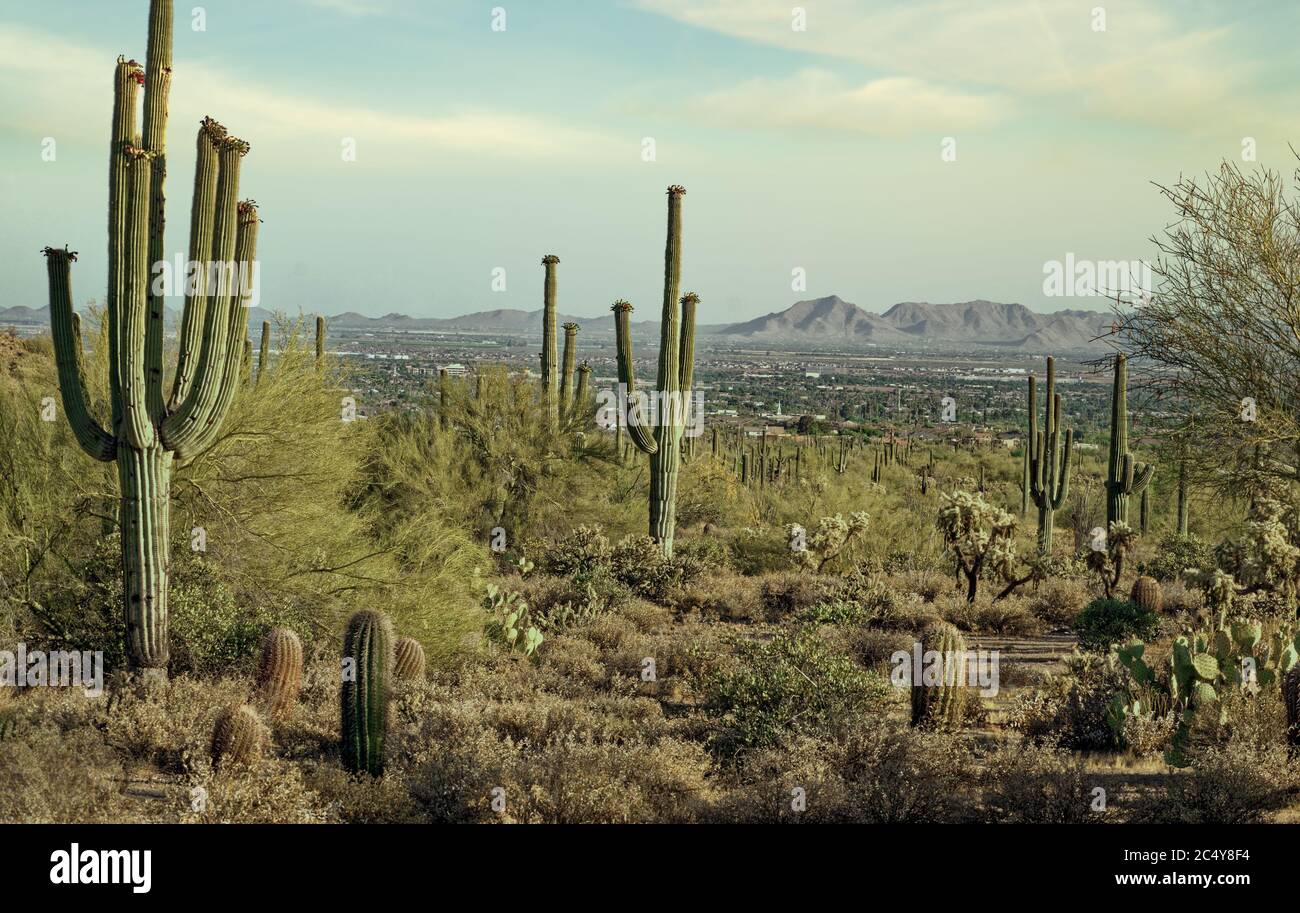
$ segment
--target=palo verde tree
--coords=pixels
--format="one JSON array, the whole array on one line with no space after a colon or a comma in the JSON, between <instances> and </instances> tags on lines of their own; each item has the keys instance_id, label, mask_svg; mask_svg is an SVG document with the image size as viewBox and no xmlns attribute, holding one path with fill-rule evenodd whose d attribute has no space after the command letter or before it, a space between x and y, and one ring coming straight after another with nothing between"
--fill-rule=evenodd
<instances>
[{"instance_id":1,"label":"palo verde tree","mask_svg":"<svg viewBox=\"0 0 1300 913\"><path fill-rule=\"evenodd\" d=\"M665 556L672 556L675 527L676 492L686 404L689 400L693 371L695 309L699 299L693 292L679 300L681 261L681 206L685 188L675 185L668 189L668 217L660 350L652 420L649 424L635 388L635 375L630 328L631 304L621 300L614 304L619 379L628 399L628 433L633 443L650 457L649 532Z\"/></svg>"},{"instance_id":2,"label":"palo verde tree","mask_svg":"<svg viewBox=\"0 0 1300 913\"><path fill-rule=\"evenodd\" d=\"M103 428L88 405L88 393L79 374L81 341L75 327L69 274L77 254L65 249L47 248L52 333L65 412L79 444L93 459L118 463L119 513L127 652L130 667L152 677L165 677L168 663L168 604L170 485L173 462L190 460L214 444L237 389L246 333L247 276L254 267L259 219L255 203L238 201L240 165L249 147L208 117L199 127L189 255L191 267L179 339L178 359L170 397L163 396L163 298L150 292L150 265L164 260L167 99L171 79L173 6L171 0L151 0L146 67L120 57L115 69L109 193L109 253L107 303L111 426ZM136 121L140 86L145 86L143 132Z\"/></svg>"},{"instance_id":3,"label":"palo verde tree","mask_svg":"<svg viewBox=\"0 0 1300 913\"><path fill-rule=\"evenodd\" d=\"M1135 383L1169 421L1169 436L1183 439L1182 462L1187 484L1237 498L1268 490L1271 482L1300 482L1300 307L1300 202L1296 194L1300 171L1289 182L1279 173L1263 169L1245 171L1226 160L1216 171L1158 187L1172 209L1173 221L1153 240L1160 252L1152 267L1156 285L1150 297L1137 304L1116 301L1115 346L1129 355Z\"/></svg>"}]
</instances>

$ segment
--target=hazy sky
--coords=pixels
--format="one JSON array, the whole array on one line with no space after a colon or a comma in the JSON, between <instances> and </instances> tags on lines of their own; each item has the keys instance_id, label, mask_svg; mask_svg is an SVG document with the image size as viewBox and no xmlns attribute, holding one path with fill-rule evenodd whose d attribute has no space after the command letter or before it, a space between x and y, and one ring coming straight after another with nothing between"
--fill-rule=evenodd
<instances>
[{"instance_id":1,"label":"hazy sky","mask_svg":"<svg viewBox=\"0 0 1300 913\"><path fill-rule=\"evenodd\" d=\"M649 319L660 305L666 185L686 185L684 285L702 295L700 321L711 324L781 309L798 299L836 293L873 311L902 300L956 301L984 297L1046 309L1102 306L1098 299L1044 297L1044 263L1061 259L1130 260L1151 256L1149 238L1173 215L1153 186L1242 157L1243 138L1252 138L1260 165L1292 172L1288 142L1300 142L1300 65L1294 52L1300 3L1174 0L895 0L514 0L208 0L204 31L193 30L192 0L177 3L175 76L171 105L168 247L185 251L195 128L210 113L253 144L244 166L243 193L261 204L263 305L282 310L447 316L487 308L540 306L543 254L559 254L561 310L591 316L625 296ZM111 79L118 52L144 60L148 0L2 0L0 18L0 306L46 303L42 246L68 243L83 254L73 273L76 301L103 296ZM791 290L794 269L807 271L807 291ZM344 138L355 139L356 161L343 161ZM55 139L55 162L42 160L45 138ZM491 289L496 268L505 269L506 291ZM945 137L955 140L956 161L944 161ZM654 139L656 160L644 161L645 138Z\"/></svg>"}]
</instances>

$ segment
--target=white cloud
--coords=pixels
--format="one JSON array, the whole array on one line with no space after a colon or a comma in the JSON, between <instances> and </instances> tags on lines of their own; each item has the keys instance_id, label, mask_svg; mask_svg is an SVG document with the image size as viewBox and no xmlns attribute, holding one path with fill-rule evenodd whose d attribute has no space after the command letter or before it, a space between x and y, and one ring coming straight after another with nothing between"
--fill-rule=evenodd
<instances>
[{"instance_id":1,"label":"white cloud","mask_svg":"<svg viewBox=\"0 0 1300 913\"><path fill-rule=\"evenodd\" d=\"M923 131L955 131L983 127L1003 119L1006 106L1001 99L953 91L909 77L882 78L855 87L824 70L808 68L787 79L754 79L728 89L713 92L687 104L687 111L713 121L754 128L816 128L878 136L897 136Z\"/></svg>"},{"instance_id":2,"label":"white cloud","mask_svg":"<svg viewBox=\"0 0 1300 913\"><path fill-rule=\"evenodd\" d=\"M1221 129L1229 123L1255 123L1268 111L1277 112L1276 92L1260 84L1261 70L1253 59L1236 47L1230 29L1203 24L1193 13L1162 9L1149 0L1130 0L1124 4L1094 4L1068 0L824 0L806 4L807 31L792 30L790 5L761 0L634 0L639 7L691 25L759 43L863 64L885 77L910 77L937 86L960 86L964 91L1009 93L1022 99L1066 99L1091 116L1190 128ZM1100 5L1107 9L1106 30L1094 31L1092 9Z\"/></svg>"},{"instance_id":3,"label":"white cloud","mask_svg":"<svg viewBox=\"0 0 1300 913\"><path fill-rule=\"evenodd\" d=\"M309 5L337 12L347 16L360 17L383 14L386 10L385 6L377 0L300 0Z\"/></svg>"},{"instance_id":4,"label":"white cloud","mask_svg":"<svg viewBox=\"0 0 1300 913\"><path fill-rule=\"evenodd\" d=\"M196 125L210 113L237 135L249 139L260 161L303 163L313 159L339 161L343 137L356 139L359 161L425 159L431 151L478 156L585 158L636 153L619 147L614 139L583 127L569 127L532 116L493 110L467 109L436 115L415 115L333 103L327 99L277 92L235 72L178 60L170 99L171 143L176 148L184 141L181 124ZM111 85L115 54L79 45L41 31L0 22L0 125L28 135L83 139L106 138L111 112Z\"/></svg>"}]
</instances>

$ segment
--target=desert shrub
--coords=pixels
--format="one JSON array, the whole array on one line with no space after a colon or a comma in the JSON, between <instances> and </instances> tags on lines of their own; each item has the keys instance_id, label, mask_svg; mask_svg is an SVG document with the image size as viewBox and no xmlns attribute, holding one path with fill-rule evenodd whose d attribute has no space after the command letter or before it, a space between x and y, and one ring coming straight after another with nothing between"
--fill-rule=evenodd
<instances>
[{"instance_id":1,"label":"desert shrub","mask_svg":"<svg viewBox=\"0 0 1300 913\"><path fill-rule=\"evenodd\" d=\"M537 562L539 571L559 576L567 576L600 565L608 565L612 551L611 546L600 527L579 526L554 542L542 552Z\"/></svg>"},{"instance_id":2,"label":"desert shrub","mask_svg":"<svg viewBox=\"0 0 1300 913\"><path fill-rule=\"evenodd\" d=\"M1162 584L1164 602L1163 611L1169 615L1174 616L1184 613L1194 618L1204 609L1204 598L1199 590L1187 587L1181 579Z\"/></svg>"},{"instance_id":3,"label":"desert shrub","mask_svg":"<svg viewBox=\"0 0 1300 913\"><path fill-rule=\"evenodd\" d=\"M827 736L848 730L885 707L892 689L882 677L867 672L848 658L833 652L811 629L783 632L767 643L742 642L736 663L714 675L706 685L705 704L720 726L710 745L720 757L731 758L750 749L774 746L793 735Z\"/></svg>"},{"instance_id":4,"label":"desert shrub","mask_svg":"<svg viewBox=\"0 0 1300 913\"><path fill-rule=\"evenodd\" d=\"M753 529L742 529L730 539L729 562L737 571L747 576L754 576L786 570L790 567L791 552L789 543L783 534Z\"/></svg>"},{"instance_id":5,"label":"desert shrub","mask_svg":"<svg viewBox=\"0 0 1300 913\"><path fill-rule=\"evenodd\" d=\"M1109 709L1116 696L1125 693L1126 677L1123 668L1096 654L1076 654L1067 659L1065 672L1048 680L1044 688L1020 697L1012 712L1010 723L1029 744L1055 745L1076 750L1113 750L1120 747L1109 721Z\"/></svg>"},{"instance_id":6,"label":"desert shrub","mask_svg":"<svg viewBox=\"0 0 1300 913\"><path fill-rule=\"evenodd\" d=\"M933 570L911 570L901 576L901 588L906 592L914 593L923 601L928 603L935 602L942 596L952 592L955 587L953 576Z\"/></svg>"},{"instance_id":7,"label":"desert shrub","mask_svg":"<svg viewBox=\"0 0 1300 913\"><path fill-rule=\"evenodd\" d=\"M944 734L920 732L894 724L860 726L841 740L829 743L807 738L794 739L787 747L754 751L710 810L711 820L750 822L798 821L813 823L954 823L973 819L969 787L973 777L969 753L959 740ZM794 789L802 789L807 803L801 812L792 807Z\"/></svg>"},{"instance_id":8,"label":"desert shrub","mask_svg":"<svg viewBox=\"0 0 1300 913\"><path fill-rule=\"evenodd\" d=\"M697 613L706 617L715 617L730 621L756 621L762 619L763 605L759 581L725 569L719 569L697 579L674 591L670 598L671 603L678 612L685 614Z\"/></svg>"},{"instance_id":9,"label":"desert shrub","mask_svg":"<svg viewBox=\"0 0 1300 913\"><path fill-rule=\"evenodd\" d=\"M1212 547L1193 535L1181 536L1174 535L1161 540L1157 545L1154 554L1149 561L1137 564L1139 574L1153 577L1162 582L1182 579L1188 569L1203 570L1213 567L1215 563Z\"/></svg>"},{"instance_id":10,"label":"desert shrub","mask_svg":"<svg viewBox=\"0 0 1300 913\"><path fill-rule=\"evenodd\" d=\"M875 616L871 608L859 602L848 601L841 599L819 602L798 614L797 619L800 623L834 625L838 626L849 625L863 626L871 622Z\"/></svg>"},{"instance_id":11,"label":"desert shrub","mask_svg":"<svg viewBox=\"0 0 1300 913\"><path fill-rule=\"evenodd\" d=\"M1101 816L1091 810L1091 787L1086 781L1083 761L1064 749L1038 745L1004 747L989 756L981 784L986 820L991 823L1070 824L1099 820Z\"/></svg>"},{"instance_id":12,"label":"desert shrub","mask_svg":"<svg viewBox=\"0 0 1300 913\"><path fill-rule=\"evenodd\" d=\"M761 598L766 615L771 620L777 621L797 614L810 608L818 602L821 596L821 585L818 579L805 573L793 572L782 572L766 575L761 582Z\"/></svg>"},{"instance_id":13,"label":"desert shrub","mask_svg":"<svg viewBox=\"0 0 1300 913\"><path fill-rule=\"evenodd\" d=\"M1124 716L1118 737L1123 746L1135 756L1146 757L1161 755L1169 748L1178 728L1178 715L1174 712L1159 713L1152 711L1139 713L1129 713Z\"/></svg>"},{"instance_id":14,"label":"desert shrub","mask_svg":"<svg viewBox=\"0 0 1300 913\"><path fill-rule=\"evenodd\" d=\"M1028 598L1029 609L1037 618L1054 627L1066 627L1073 626L1088 599L1086 590L1078 581L1050 579L1041 584Z\"/></svg>"},{"instance_id":15,"label":"desert shrub","mask_svg":"<svg viewBox=\"0 0 1300 913\"><path fill-rule=\"evenodd\" d=\"M1159 617L1157 613L1144 609L1134 603L1118 599L1100 598L1090 603L1079 615L1075 624L1080 646L1083 650L1106 651L1114 644L1136 639L1149 641L1159 628Z\"/></svg>"},{"instance_id":16,"label":"desert shrub","mask_svg":"<svg viewBox=\"0 0 1300 913\"><path fill-rule=\"evenodd\" d=\"M1261 749L1241 744L1208 746L1194 755L1190 769L1165 778L1163 789L1141 799L1133 811L1132 820L1146 823L1213 824L1245 824L1265 820L1269 812L1282 806L1297 785L1297 775L1284 746L1276 745Z\"/></svg>"}]
</instances>

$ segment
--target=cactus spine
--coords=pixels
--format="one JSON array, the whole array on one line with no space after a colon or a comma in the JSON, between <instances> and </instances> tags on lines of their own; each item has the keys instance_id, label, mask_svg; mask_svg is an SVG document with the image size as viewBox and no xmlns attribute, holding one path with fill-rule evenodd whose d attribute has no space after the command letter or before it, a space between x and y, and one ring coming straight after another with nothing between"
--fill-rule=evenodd
<instances>
[{"instance_id":1,"label":"cactus spine","mask_svg":"<svg viewBox=\"0 0 1300 913\"><path fill-rule=\"evenodd\" d=\"M962 725L968 692L966 685L966 643L959 630L945 622L939 622L927 629L922 638L922 659L926 667L922 669L921 684L916 684L915 671L911 693L911 726L950 731L958 729ZM938 681L927 684L927 672L936 655L941 661L938 671Z\"/></svg>"},{"instance_id":2,"label":"cactus spine","mask_svg":"<svg viewBox=\"0 0 1300 913\"><path fill-rule=\"evenodd\" d=\"M575 375L576 353L577 345L576 341L579 325L575 323L565 323L563 327L564 333L564 343L562 367L560 378L559 409L562 417L566 415L572 410L573 386Z\"/></svg>"},{"instance_id":3,"label":"cactus spine","mask_svg":"<svg viewBox=\"0 0 1300 913\"><path fill-rule=\"evenodd\" d=\"M214 765L218 767L231 763L248 765L261 755L265 740L263 726L254 709L247 705L232 704L226 707L220 712L215 723L211 747L211 755Z\"/></svg>"},{"instance_id":4,"label":"cactus spine","mask_svg":"<svg viewBox=\"0 0 1300 913\"><path fill-rule=\"evenodd\" d=\"M206 118L198 130L189 260L204 267L187 293L180 332L177 365L170 399L163 396L162 301L149 288L151 256L163 260L165 145L172 51L172 0L151 0L147 69L120 57L114 73L114 107L110 155L108 284L107 295L110 427L102 429L88 406L86 390L78 372L80 340L75 336L71 296L71 266L77 255L66 249L46 248L52 332L65 412L79 445L95 460L118 463L122 570L128 658L131 668L150 678L165 678L169 656L167 607L170 479L173 459L191 459L215 442L238 385L246 328L244 305L248 283L235 282L255 261L258 219L255 204L238 202L240 164L249 147ZM137 127L137 105L140 85L145 84L143 135Z\"/></svg>"},{"instance_id":5,"label":"cactus spine","mask_svg":"<svg viewBox=\"0 0 1300 913\"><path fill-rule=\"evenodd\" d=\"M409 681L419 681L424 679L426 670L426 657L422 645L414 639L409 637L402 637L397 642L395 651L394 674L398 680Z\"/></svg>"},{"instance_id":6,"label":"cactus spine","mask_svg":"<svg viewBox=\"0 0 1300 913\"><path fill-rule=\"evenodd\" d=\"M632 404L628 432L636 447L650 456L649 533L666 556L672 556L675 527L675 503L685 403L690 397L689 385L693 374L694 319L698 296L689 293L679 301L681 262L681 203L686 189L675 185L668 189L668 216L661 335L656 389L658 401L653 429L646 430L639 402L633 398L634 368L630 330L631 304L621 300L614 305L619 379ZM682 365L683 354L692 356L692 364Z\"/></svg>"},{"instance_id":7,"label":"cactus spine","mask_svg":"<svg viewBox=\"0 0 1300 913\"><path fill-rule=\"evenodd\" d=\"M543 350L541 354L541 380L543 401L546 405L552 424L558 423L557 374L557 354L556 301L557 283L556 268L561 261L554 255L548 255L541 261L545 269L544 284L543 332Z\"/></svg>"},{"instance_id":8,"label":"cactus spine","mask_svg":"<svg viewBox=\"0 0 1300 913\"><path fill-rule=\"evenodd\" d=\"M297 634L288 628L278 627L269 631L263 638L257 677L258 686L264 698L271 721L278 721L286 717L297 703L302 685L303 663L303 648Z\"/></svg>"},{"instance_id":9,"label":"cactus spine","mask_svg":"<svg viewBox=\"0 0 1300 913\"><path fill-rule=\"evenodd\" d=\"M1055 391L1055 359L1049 356L1047 363L1046 400L1044 414L1044 428L1038 429L1036 377L1031 374L1028 381L1029 432L1027 445L1030 449L1029 462L1029 489L1031 498L1038 509L1038 551L1040 555L1051 554L1055 511L1061 508L1068 496L1070 463L1073 449L1073 430L1067 430L1062 444L1060 427L1061 397Z\"/></svg>"},{"instance_id":10,"label":"cactus spine","mask_svg":"<svg viewBox=\"0 0 1300 913\"><path fill-rule=\"evenodd\" d=\"M1127 385L1127 358L1121 354L1115 357L1111 418L1107 487L1107 523L1128 523L1129 496L1141 495L1151 481L1155 468L1153 464L1137 463L1128 448Z\"/></svg>"},{"instance_id":11,"label":"cactus spine","mask_svg":"<svg viewBox=\"0 0 1300 913\"><path fill-rule=\"evenodd\" d=\"M343 652L345 671L341 692L341 752L344 765L352 773L365 772L377 777L383 773L384 745L388 722L388 707L395 656L391 623L384 613L372 610L362 610L352 616L345 634Z\"/></svg>"}]
</instances>

